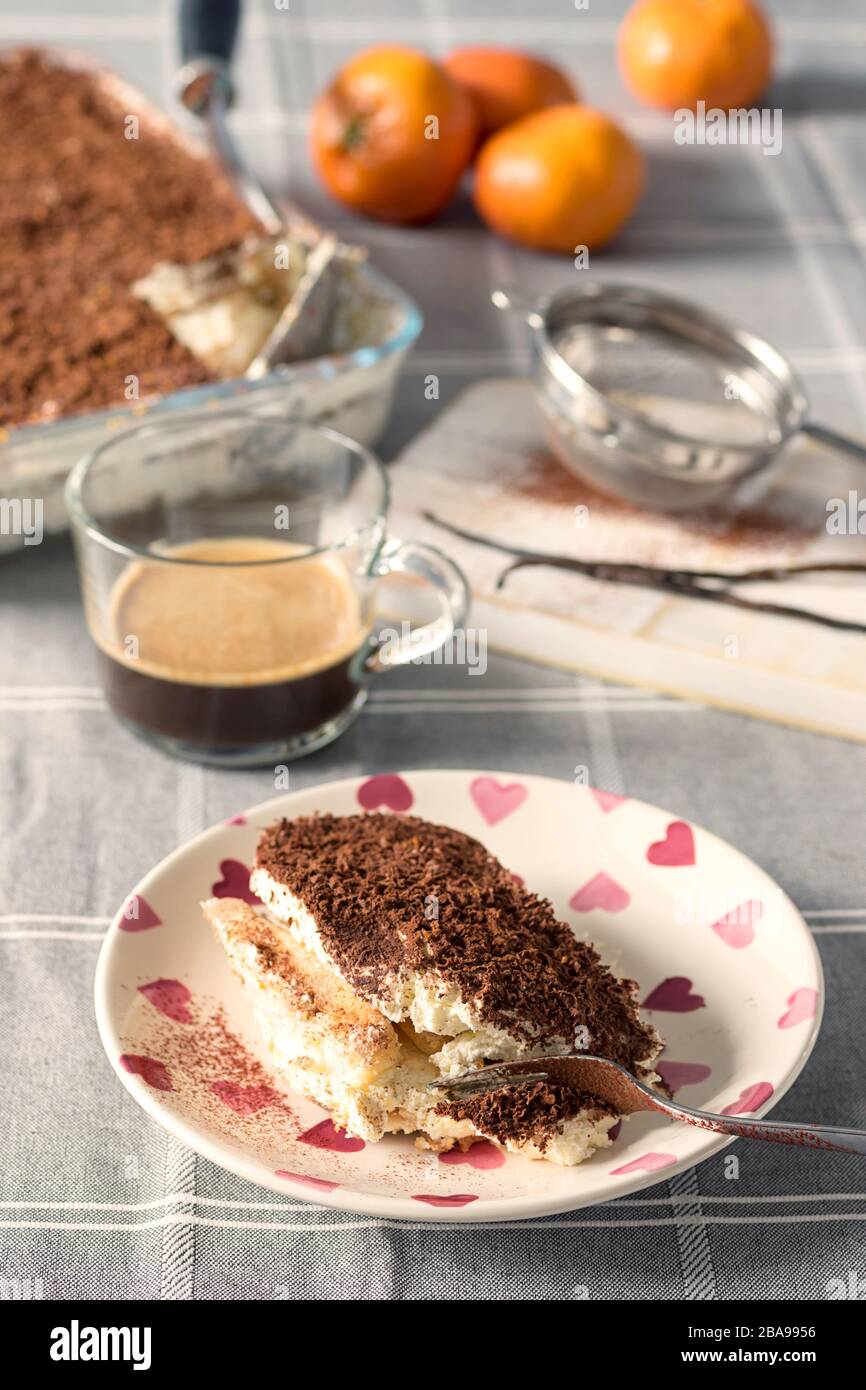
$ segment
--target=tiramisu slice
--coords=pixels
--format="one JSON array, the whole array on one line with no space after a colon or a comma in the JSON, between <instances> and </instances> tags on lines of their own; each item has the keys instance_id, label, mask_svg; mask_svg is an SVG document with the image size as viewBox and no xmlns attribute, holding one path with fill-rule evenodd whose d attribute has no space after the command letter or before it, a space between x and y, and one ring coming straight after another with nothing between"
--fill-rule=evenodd
<instances>
[{"instance_id":1,"label":"tiramisu slice","mask_svg":"<svg viewBox=\"0 0 866 1390\"><path fill-rule=\"evenodd\" d=\"M333 1110L337 1123L371 1141L388 1132L418 1133L420 1144L442 1149L483 1136L511 1150L565 1164L578 1163L606 1141L617 1114L599 1099L544 1082L510 1087L458 1102L427 1091L429 1081L483 1063L539 1052L556 1053L578 1048L613 1058L649 1080L662 1040L638 1015L635 983L612 975L591 945L579 942L546 901L527 891L480 843L457 831L408 816L371 814L346 817L314 816L275 823L261 837L251 884L276 922L233 900L215 900L204 906L237 972L250 987L257 1020L287 1083Z\"/></svg>"},{"instance_id":2,"label":"tiramisu slice","mask_svg":"<svg viewBox=\"0 0 866 1390\"><path fill-rule=\"evenodd\" d=\"M242 900L212 899L202 905L234 968L248 990L257 1025L268 1046L275 1070L289 1088L310 1097L331 1111L336 1123L353 1134L375 1142L387 1132L418 1132L429 1114L436 1139L447 1149L458 1140L478 1136L470 1119L433 1116L436 1102L426 1087L439 1073L422 1048L350 988L281 925L270 922Z\"/></svg>"}]
</instances>

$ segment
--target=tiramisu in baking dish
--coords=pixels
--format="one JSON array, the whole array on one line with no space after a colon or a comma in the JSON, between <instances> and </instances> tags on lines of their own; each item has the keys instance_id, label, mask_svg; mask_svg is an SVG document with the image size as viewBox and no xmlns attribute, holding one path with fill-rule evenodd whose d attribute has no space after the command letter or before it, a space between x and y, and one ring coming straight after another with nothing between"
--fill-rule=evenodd
<instances>
[{"instance_id":1,"label":"tiramisu in baking dish","mask_svg":"<svg viewBox=\"0 0 866 1390\"><path fill-rule=\"evenodd\" d=\"M22 50L0 56L0 146L3 152L3 195L0 205L0 427L46 422L168 392L210 380L214 373L178 342L157 314L131 292L131 285L160 262L197 262L234 246L259 226L213 163L190 150L132 94L124 105L122 85L107 75L67 65L38 50Z\"/></svg>"},{"instance_id":2,"label":"tiramisu in baking dish","mask_svg":"<svg viewBox=\"0 0 866 1390\"><path fill-rule=\"evenodd\" d=\"M566 1165L579 1163L607 1141L618 1114L598 1098L544 1082L502 1088L458 1101L428 1089L430 1081L490 1062L538 1053L556 1054L579 1049L612 1058L650 1082L663 1040L638 1014L636 983L614 976L591 945L579 941L546 900L529 891L477 841L460 832L407 815L370 813L343 817L324 815L277 821L261 834L251 884L263 908L235 899L211 899L203 908L247 990L260 1031L283 1083L328 1108L339 1126L369 1141L390 1133L415 1134L418 1145L443 1151L484 1137L509 1150Z\"/></svg>"}]
</instances>

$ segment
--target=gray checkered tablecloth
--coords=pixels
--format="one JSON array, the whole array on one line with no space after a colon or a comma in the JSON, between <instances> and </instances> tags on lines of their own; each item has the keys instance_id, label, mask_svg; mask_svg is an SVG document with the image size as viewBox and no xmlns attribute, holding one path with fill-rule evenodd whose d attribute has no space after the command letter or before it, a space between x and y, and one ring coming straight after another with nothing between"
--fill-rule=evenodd
<instances>
[{"instance_id":1,"label":"gray checkered tablecloth","mask_svg":"<svg viewBox=\"0 0 866 1390\"><path fill-rule=\"evenodd\" d=\"M66 541L31 549L0 567L0 970L0 1292L51 1297L460 1299L625 1298L826 1297L866 1276L866 1177L862 1160L740 1144L738 1181L726 1179L724 1155L626 1201L537 1222L459 1228L366 1219L270 1196L186 1151L148 1120L114 1078L97 1039L91 1002L94 965L105 924L134 881L182 840L274 791L269 771L229 775L171 762L138 743L113 723L101 701ZM866 434L866 83L866 17L858 0L775 0L782 64L769 105L785 107L783 153L673 146L669 119L640 109L624 95L615 71L614 33L624 0L593 0L585 11L564 0L292 0L289 12L250 0L239 63L236 129L265 180L370 245L372 258L420 299L428 325L405 375L384 450L389 457L469 379L522 367L524 347L487 301L493 281L519 281L544 291L564 280L562 262L517 251L481 231L464 201L436 225L407 232L352 222L313 186L303 140L303 113L323 79L357 47L390 40L431 48L494 41L546 50L576 73L589 100L620 112L648 151L650 180L639 218L598 266L608 273L703 299L760 330L789 353L807 381L819 419ZM295 767L294 786L400 766L480 766L566 777L583 762L596 783L675 809L742 847L778 879L805 912L822 954L829 998L815 1057L776 1113L866 1128L863 974L866 944L866 749L644 694L624 701L619 690L496 657L482 680L445 666L391 676L407 697L400 714L385 718L375 700L342 741ZM45 0L37 7L1 0L0 43L47 42L88 50L165 99L174 63L174 7L145 0ZM425 400L426 373L440 375L441 401ZM458 707L446 695L473 687Z\"/></svg>"}]
</instances>

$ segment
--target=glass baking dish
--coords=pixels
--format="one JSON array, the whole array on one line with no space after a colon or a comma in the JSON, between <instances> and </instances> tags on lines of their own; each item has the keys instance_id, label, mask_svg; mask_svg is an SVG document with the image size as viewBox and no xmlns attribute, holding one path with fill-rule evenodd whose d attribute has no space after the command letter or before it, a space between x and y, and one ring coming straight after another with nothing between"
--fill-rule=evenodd
<instances>
[{"instance_id":1,"label":"glass baking dish","mask_svg":"<svg viewBox=\"0 0 866 1390\"><path fill-rule=\"evenodd\" d=\"M53 421L0 430L0 498L4 503L3 521L13 518L19 505L42 502L42 530L48 535L67 529L63 492L66 476L76 460L125 427L168 411L236 407L328 424L364 444L374 444L388 421L401 364L422 328L422 314L412 299L365 261L352 268L334 351L325 356L277 367L260 379L237 378L199 385L141 401ZM212 159L205 146L171 124L166 116L120 78L94 66L85 58L47 51L52 60L87 71L100 87L111 92L128 110L135 109L196 157ZM8 523L0 529L0 553L21 548L25 539Z\"/></svg>"}]
</instances>

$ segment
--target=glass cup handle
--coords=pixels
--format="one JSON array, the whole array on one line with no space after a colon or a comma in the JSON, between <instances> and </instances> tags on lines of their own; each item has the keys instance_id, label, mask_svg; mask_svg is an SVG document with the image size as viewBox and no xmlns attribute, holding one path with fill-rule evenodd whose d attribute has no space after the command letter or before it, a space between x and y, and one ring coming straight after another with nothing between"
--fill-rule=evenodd
<instances>
[{"instance_id":1,"label":"glass cup handle","mask_svg":"<svg viewBox=\"0 0 866 1390\"><path fill-rule=\"evenodd\" d=\"M465 622L469 605L469 590L465 577L454 561L435 547L424 543L392 539L384 544L379 554L373 573L379 577L395 574L414 575L436 591L440 602L440 613L436 618L404 633L396 640L385 642L365 658L364 671L368 674L378 674L432 653L442 648Z\"/></svg>"}]
</instances>

